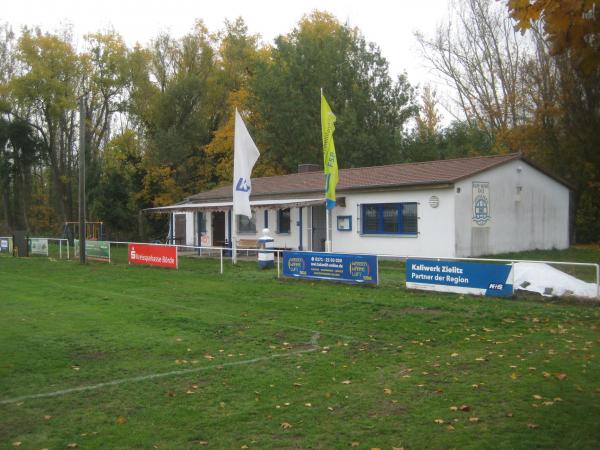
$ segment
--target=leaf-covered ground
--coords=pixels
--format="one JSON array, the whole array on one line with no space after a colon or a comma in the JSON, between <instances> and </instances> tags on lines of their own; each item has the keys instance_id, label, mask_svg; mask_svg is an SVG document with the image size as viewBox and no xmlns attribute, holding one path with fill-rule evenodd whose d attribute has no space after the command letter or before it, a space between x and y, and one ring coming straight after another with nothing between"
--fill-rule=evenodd
<instances>
[{"instance_id":1,"label":"leaf-covered ground","mask_svg":"<svg viewBox=\"0 0 600 450\"><path fill-rule=\"evenodd\" d=\"M495 448L600 448L600 385L600 310L595 304L534 299L498 299L413 292L402 289L400 266L389 262L382 267L382 287L374 288L275 279L273 271L256 271L254 263L226 264L224 275L218 275L218 260L184 260L179 271L99 263L82 266L75 262L0 257L0 448L196 449Z\"/></svg>"}]
</instances>

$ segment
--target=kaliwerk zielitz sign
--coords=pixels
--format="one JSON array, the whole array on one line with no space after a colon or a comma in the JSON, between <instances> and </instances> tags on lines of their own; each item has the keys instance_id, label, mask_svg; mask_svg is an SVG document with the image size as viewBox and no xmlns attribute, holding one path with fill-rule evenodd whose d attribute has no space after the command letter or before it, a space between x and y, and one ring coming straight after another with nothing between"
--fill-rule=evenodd
<instances>
[{"instance_id":1,"label":"kaliwerk zielitz sign","mask_svg":"<svg viewBox=\"0 0 600 450\"><path fill-rule=\"evenodd\" d=\"M511 272L512 268L510 264L481 263L441 260L407 259L406 264L406 286L410 289L417 289L491 296L511 296L513 292L512 276Z\"/></svg>"},{"instance_id":2,"label":"kaliwerk zielitz sign","mask_svg":"<svg viewBox=\"0 0 600 450\"><path fill-rule=\"evenodd\" d=\"M128 262L131 264L138 264L172 268L178 269L178 262L177 247L169 245L143 244L138 243L134 244L130 243L128 246Z\"/></svg>"},{"instance_id":3,"label":"kaliwerk zielitz sign","mask_svg":"<svg viewBox=\"0 0 600 450\"><path fill-rule=\"evenodd\" d=\"M289 277L337 281L374 284L378 282L378 261L376 256L370 255L345 254L327 253L305 252L297 252L291 251L283 253L283 275Z\"/></svg>"}]
</instances>

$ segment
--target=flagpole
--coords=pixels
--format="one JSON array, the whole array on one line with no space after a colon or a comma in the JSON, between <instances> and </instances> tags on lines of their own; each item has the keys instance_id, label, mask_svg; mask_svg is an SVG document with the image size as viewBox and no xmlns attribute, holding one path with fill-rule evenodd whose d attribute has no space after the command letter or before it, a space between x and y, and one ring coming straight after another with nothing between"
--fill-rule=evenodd
<instances>
[{"instance_id":1,"label":"flagpole","mask_svg":"<svg viewBox=\"0 0 600 450\"><path fill-rule=\"evenodd\" d=\"M325 252L331 252L332 250L331 240L330 225L330 217L331 211L327 206L327 200L326 202L326 235L325 248ZM321 86L320 91L320 96L323 97L323 89ZM320 100L321 102L321 97Z\"/></svg>"},{"instance_id":2,"label":"flagpole","mask_svg":"<svg viewBox=\"0 0 600 450\"><path fill-rule=\"evenodd\" d=\"M232 255L232 262L233 264L237 264L237 237L236 239L237 231L236 222L237 222L236 218L236 214L234 212L234 208L232 204L231 215L231 229L232 227L231 233L231 237L232 243L231 241Z\"/></svg>"}]
</instances>

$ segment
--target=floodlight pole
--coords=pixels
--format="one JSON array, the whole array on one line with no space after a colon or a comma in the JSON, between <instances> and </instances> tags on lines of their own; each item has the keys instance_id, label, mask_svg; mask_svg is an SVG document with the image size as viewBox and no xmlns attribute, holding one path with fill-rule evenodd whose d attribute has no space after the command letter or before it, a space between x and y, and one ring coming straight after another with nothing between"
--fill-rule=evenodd
<instances>
[{"instance_id":1,"label":"floodlight pole","mask_svg":"<svg viewBox=\"0 0 600 450\"><path fill-rule=\"evenodd\" d=\"M80 120L79 135L79 241L80 263L85 265L86 261L86 223L85 219L86 213L85 177L85 124L86 110L84 97L82 96L79 100L79 116Z\"/></svg>"}]
</instances>

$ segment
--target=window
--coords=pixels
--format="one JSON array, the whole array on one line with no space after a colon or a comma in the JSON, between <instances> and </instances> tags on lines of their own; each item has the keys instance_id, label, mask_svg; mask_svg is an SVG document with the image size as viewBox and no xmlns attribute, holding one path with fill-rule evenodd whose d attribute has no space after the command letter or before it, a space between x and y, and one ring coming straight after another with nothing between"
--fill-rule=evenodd
<instances>
[{"instance_id":1,"label":"window","mask_svg":"<svg viewBox=\"0 0 600 450\"><path fill-rule=\"evenodd\" d=\"M248 234L252 234L256 233L256 215L254 211L252 213L252 218L248 219L246 216L240 215L237 216L238 220L238 232L241 234L245 233Z\"/></svg>"},{"instance_id":2,"label":"window","mask_svg":"<svg viewBox=\"0 0 600 450\"><path fill-rule=\"evenodd\" d=\"M279 208L277 216L277 232L280 234L290 234L290 208L280 209Z\"/></svg>"},{"instance_id":3,"label":"window","mask_svg":"<svg viewBox=\"0 0 600 450\"><path fill-rule=\"evenodd\" d=\"M362 234L387 234L416 235L418 232L417 203L391 203L389 204L368 204L362 206L362 215L363 219Z\"/></svg>"},{"instance_id":4,"label":"window","mask_svg":"<svg viewBox=\"0 0 600 450\"><path fill-rule=\"evenodd\" d=\"M198 233L201 233L206 232L206 216L203 212L198 212L197 215Z\"/></svg>"},{"instance_id":5,"label":"window","mask_svg":"<svg viewBox=\"0 0 600 450\"><path fill-rule=\"evenodd\" d=\"M262 228L268 228L269 216L269 211L270 210L266 209L264 211L264 227Z\"/></svg>"}]
</instances>

